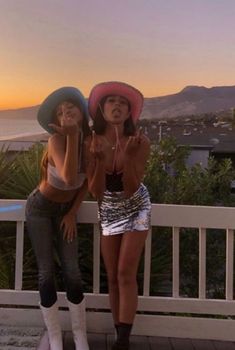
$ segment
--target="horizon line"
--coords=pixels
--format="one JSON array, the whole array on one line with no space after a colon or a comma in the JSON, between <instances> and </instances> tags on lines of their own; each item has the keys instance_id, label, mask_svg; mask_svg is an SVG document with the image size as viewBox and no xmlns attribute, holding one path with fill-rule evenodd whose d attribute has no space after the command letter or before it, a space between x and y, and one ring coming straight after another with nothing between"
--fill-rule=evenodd
<instances>
[{"instance_id":1,"label":"horizon line","mask_svg":"<svg viewBox=\"0 0 235 350\"><path fill-rule=\"evenodd\" d=\"M209 89L216 88L224 88L235 87L235 83L234 85L215 85L208 87L207 87L203 85L196 85L190 84L192 85L187 85L183 88L172 93L155 96L144 96L143 94L144 99L147 99L164 97L177 94L181 92L187 88L194 87ZM40 106L42 102L37 104L26 105L22 106L20 105L17 107L6 107L0 108L0 112L5 111L12 111L22 109L32 108ZM88 97L85 97L86 100L88 100Z\"/></svg>"}]
</instances>

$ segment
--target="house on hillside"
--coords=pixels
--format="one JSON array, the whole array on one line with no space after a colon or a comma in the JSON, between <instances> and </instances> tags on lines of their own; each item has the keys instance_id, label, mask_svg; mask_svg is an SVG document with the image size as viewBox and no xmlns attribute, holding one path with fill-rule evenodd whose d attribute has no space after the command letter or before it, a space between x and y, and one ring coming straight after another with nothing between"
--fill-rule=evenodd
<instances>
[{"instance_id":1,"label":"house on hillside","mask_svg":"<svg viewBox=\"0 0 235 350\"><path fill-rule=\"evenodd\" d=\"M196 161L205 165L207 164L206 160L209 155L213 155L215 159L230 158L235 166L235 129L231 122L223 122L219 121L215 123L213 119L208 121L198 120L188 118L187 121L183 120L168 120L162 121L154 120L145 124L145 128L147 128L147 134L152 142L157 143L162 139L166 137L174 137L179 145L185 145L190 146L192 150L189 161L189 164L195 164Z\"/></svg>"}]
</instances>

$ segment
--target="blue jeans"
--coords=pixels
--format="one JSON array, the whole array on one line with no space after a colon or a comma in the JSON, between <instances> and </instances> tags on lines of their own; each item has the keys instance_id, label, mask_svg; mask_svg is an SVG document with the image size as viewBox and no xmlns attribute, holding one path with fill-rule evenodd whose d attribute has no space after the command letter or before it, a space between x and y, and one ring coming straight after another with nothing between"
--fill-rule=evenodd
<instances>
[{"instance_id":1,"label":"blue jeans","mask_svg":"<svg viewBox=\"0 0 235 350\"><path fill-rule=\"evenodd\" d=\"M80 271L78 264L78 248L77 237L70 243L63 239L63 232L60 228L60 224L63 217L71 208L73 201L62 203L54 202L48 199L36 188L28 197L26 205L26 218L27 230L36 256L39 275L39 290L42 307L50 307L56 302L57 298L55 283L53 250L55 241L61 262L62 270L67 297L70 302L77 304L81 302L84 296L83 295Z\"/></svg>"}]
</instances>

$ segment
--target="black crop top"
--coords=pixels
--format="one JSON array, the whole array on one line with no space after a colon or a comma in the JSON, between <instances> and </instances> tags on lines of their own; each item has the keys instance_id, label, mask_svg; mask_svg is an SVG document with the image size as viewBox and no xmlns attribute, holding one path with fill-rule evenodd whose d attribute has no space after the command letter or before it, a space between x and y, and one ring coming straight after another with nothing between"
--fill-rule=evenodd
<instances>
[{"instance_id":1,"label":"black crop top","mask_svg":"<svg viewBox=\"0 0 235 350\"><path fill-rule=\"evenodd\" d=\"M118 192L123 191L123 184L122 179L123 175L122 171L121 173L114 172L110 174L106 173L106 189L111 192Z\"/></svg>"}]
</instances>

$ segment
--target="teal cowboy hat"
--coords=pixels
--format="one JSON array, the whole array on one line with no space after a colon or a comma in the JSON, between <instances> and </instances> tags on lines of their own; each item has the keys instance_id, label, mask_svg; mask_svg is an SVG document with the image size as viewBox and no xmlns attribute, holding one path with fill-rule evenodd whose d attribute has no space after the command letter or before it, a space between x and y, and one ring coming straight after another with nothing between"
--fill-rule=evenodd
<instances>
[{"instance_id":1,"label":"teal cowboy hat","mask_svg":"<svg viewBox=\"0 0 235 350\"><path fill-rule=\"evenodd\" d=\"M39 108L37 115L37 119L40 125L48 132L52 134L56 131L47 124L54 123L53 117L54 119L54 113L57 106L61 103L67 100L71 100L78 103L79 107L80 107L81 111L86 118L89 119L88 115L88 111L87 102L85 98L81 92L77 88L73 87L62 87L52 92L42 103Z\"/></svg>"}]
</instances>

